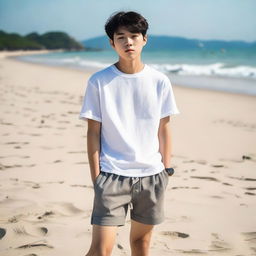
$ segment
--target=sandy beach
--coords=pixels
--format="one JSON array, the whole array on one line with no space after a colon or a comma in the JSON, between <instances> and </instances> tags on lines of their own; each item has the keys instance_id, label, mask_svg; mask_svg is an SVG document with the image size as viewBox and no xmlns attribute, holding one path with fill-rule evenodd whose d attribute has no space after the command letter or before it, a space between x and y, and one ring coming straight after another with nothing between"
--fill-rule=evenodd
<instances>
[{"instance_id":1,"label":"sandy beach","mask_svg":"<svg viewBox=\"0 0 256 256\"><path fill-rule=\"evenodd\" d=\"M92 208L93 193L86 150L86 122L78 119L89 73L76 70L26 63L7 57L11 55L28 54L28 52L0 53L1 145L0 168L0 256L7 256L84 256L90 244L91 236L90 216ZM166 219L164 223L156 226L151 245L151 256L173 255L178 256L210 255L247 256L256 255L256 101L256 97L236 94L187 88L173 85L174 94L181 114L172 117L173 154L172 165L177 172L169 180L166 197ZM125 226L119 229L115 248L113 252L113 256L130 255L128 231L130 227L129 215Z\"/></svg>"}]
</instances>

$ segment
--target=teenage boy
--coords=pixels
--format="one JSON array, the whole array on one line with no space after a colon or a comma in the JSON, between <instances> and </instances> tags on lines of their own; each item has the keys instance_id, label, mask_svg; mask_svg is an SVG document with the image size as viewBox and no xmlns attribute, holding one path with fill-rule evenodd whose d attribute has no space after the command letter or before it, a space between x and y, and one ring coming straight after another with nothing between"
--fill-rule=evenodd
<instances>
[{"instance_id":1,"label":"teenage boy","mask_svg":"<svg viewBox=\"0 0 256 256\"><path fill-rule=\"evenodd\" d=\"M125 218L129 207L130 208L131 220L130 241L132 256L148 256L151 236L154 225L161 223L164 219L163 206L164 194L168 181L168 173L173 171L170 161L171 149L170 115L179 113L175 100L171 84L167 76L143 63L141 59L141 52L147 41L147 34L148 24L145 18L135 12L120 12L111 16L105 25L105 30L110 40L110 44L120 57L118 62L92 75L89 79L85 94L82 109L78 118L88 120L87 139L87 149L91 175L95 195L91 222L93 229L91 246L87 256L103 256L110 255L114 245L117 227L125 224Z\"/></svg>"}]
</instances>

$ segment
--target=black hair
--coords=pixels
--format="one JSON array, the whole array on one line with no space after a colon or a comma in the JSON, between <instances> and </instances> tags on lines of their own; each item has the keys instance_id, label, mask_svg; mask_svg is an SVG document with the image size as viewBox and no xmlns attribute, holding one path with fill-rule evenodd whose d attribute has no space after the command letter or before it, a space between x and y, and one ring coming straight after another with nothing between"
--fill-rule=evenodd
<instances>
[{"instance_id":1,"label":"black hair","mask_svg":"<svg viewBox=\"0 0 256 256\"><path fill-rule=\"evenodd\" d=\"M148 27L148 23L146 19L140 14L136 12L131 11L127 12L122 11L112 14L110 17L107 21L105 25L105 31L109 38L113 40L114 34L119 28L120 27L125 27L129 32L134 33L141 33L144 37L146 34Z\"/></svg>"}]
</instances>

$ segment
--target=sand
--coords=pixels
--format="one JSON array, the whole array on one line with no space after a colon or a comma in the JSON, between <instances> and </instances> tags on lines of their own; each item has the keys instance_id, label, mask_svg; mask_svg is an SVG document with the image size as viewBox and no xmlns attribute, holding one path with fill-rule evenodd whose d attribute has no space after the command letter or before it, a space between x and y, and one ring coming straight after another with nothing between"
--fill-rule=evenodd
<instances>
[{"instance_id":1,"label":"sand","mask_svg":"<svg viewBox=\"0 0 256 256\"><path fill-rule=\"evenodd\" d=\"M1 52L0 57L1 141L0 172L0 255L9 256L19 255L84 256L90 244L91 236L90 216L92 208L93 193L86 150L86 122L78 119L87 80L89 74L82 71L25 63L6 57L10 55L29 54L20 52L6 53ZM172 117L173 150L172 164L176 171L174 176L170 177L166 197L166 221L155 227L150 251L152 256L179 255L256 255L256 97L250 96L194 89L172 85L181 114ZM112 255L130 255L128 232L130 227L129 215L125 226L118 229L117 241Z\"/></svg>"}]
</instances>

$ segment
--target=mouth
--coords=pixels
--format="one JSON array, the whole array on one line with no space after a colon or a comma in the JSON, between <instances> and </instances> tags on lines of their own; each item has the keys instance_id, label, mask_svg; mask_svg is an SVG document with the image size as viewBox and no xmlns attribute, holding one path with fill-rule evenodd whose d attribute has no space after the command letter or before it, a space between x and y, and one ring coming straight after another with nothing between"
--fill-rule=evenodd
<instances>
[{"instance_id":1,"label":"mouth","mask_svg":"<svg viewBox=\"0 0 256 256\"><path fill-rule=\"evenodd\" d=\"M131 49L127 49L127 50L124 51L126 52L130 52L135 51Z\"/></svg>"}]
</instances>

